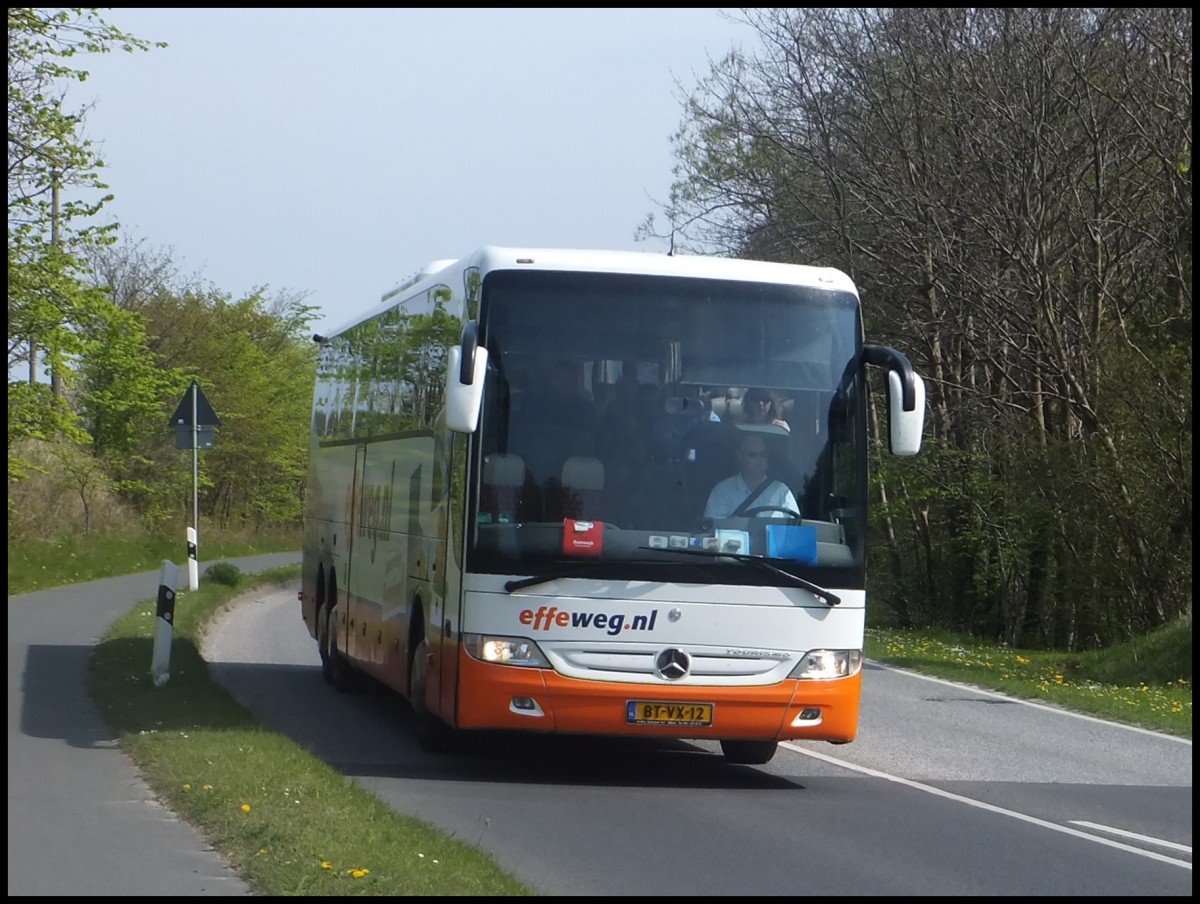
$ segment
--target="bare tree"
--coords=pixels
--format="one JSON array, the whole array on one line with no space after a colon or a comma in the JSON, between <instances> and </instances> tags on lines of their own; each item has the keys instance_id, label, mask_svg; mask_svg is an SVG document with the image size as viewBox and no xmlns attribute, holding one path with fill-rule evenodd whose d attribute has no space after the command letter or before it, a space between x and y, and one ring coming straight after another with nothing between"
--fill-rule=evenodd
<instances>
[{"instance_id":1,"label":"bare tree","mask_svg":"<svg viewBox=\"0 0 1200 904\"><path fill-rule=\"evenodd\" d=\"M1190 523L1191 12L1183 9L803 9L743 10L763 43L759 55L726 57L688 99L677 141L677 179L669 214L694 247L756 257L833 264L850 272L862 288L871 330L913 351L930 384L932 452L889 489L885 517L908 517L907 539L888 523L887 543L911 543L912 572L889 574L890 584L921 594L924 610L952 625L1020 640L1079 647L1156 625L1190 610Z\"/></svg>"}]
</instances>

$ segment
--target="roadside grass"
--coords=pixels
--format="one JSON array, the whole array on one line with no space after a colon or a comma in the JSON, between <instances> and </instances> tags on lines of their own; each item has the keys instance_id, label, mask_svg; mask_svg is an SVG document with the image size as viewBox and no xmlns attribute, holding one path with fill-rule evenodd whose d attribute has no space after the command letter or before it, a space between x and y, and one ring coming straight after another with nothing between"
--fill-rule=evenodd
<instances>
[{"instance_id":1,"label":"roadside grass","mask_svg":"<svg viewBox=\"0 0 1200 904\"><path fill-rule=\"evenodd\" d=\"M531 895L536 894L500 869L486 853L414 819L402 816L289 739L265 729L212 677L199 651L204 625L232 599L260 586L296 583L300 566L289 566L246 577L236 586L201 581L199 589L177 597L168 680L156 688L150 675L157 621L154 600L144 601L113 625L92 652L91 673L94 698L121 745L159 799L199 830L256 892L263 895L405 895Z\"/></svg>"},{"instance_id":2,"label":"roadside grass","mask_svg":"<svg viewBox=\"0 0 1200 904\"><path fill-rule=\"evenodd\" d=\"M1120 645L1078 654L1024 650L986 644L961 635L874 628L867 629L866 656L870 659L926 674L1113 721L1188 738L1192 738L1192 635L1190 619Z\"/></svg>"},{"instance_id":3,"label":"roadside grass","mask_svg":"<svg viewBox=\"0 0 1200 904\"><path fill-rule=\"evenodd\" d=\"M8 592L10 596L69 584L158 569L165 559L183 565L188 557L185 529L176 537L138 531L70 533L47 539L10 536L8 547ZM301 529L225 530L207 527L200 539L199 556L204 563L227 557L292 551L301 547Z\"/></svg>"}]
</instances>

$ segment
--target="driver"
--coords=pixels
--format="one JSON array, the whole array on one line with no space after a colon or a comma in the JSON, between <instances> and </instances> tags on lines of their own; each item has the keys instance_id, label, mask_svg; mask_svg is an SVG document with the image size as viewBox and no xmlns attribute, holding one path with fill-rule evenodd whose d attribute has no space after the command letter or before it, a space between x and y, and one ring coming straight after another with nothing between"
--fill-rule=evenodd
<instances>
[{"instance_id":1,"label":"driver","mask_svg":"<svg viewBox=\"0 0 1200 904\"><path fill-rule=\"evenodd\" d=\"M762 436L751 433L741 439L737 448L739 472L718 482L709 495L704 514L705 518L720 518L737 517L756 509L767 507L771 509L760 514L778 518L799 517L800 512L796 499L786 484L766 475L768 463L766 445Z\"/></svg>"}]
</instances>

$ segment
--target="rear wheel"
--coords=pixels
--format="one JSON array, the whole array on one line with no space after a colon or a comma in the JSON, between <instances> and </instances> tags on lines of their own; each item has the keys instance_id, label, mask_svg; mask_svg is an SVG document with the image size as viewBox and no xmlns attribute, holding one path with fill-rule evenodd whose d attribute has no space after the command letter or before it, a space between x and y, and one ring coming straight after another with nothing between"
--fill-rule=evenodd
<instances>
[{"instance_id":1,"label":"rear wheel","mask_svg":"<svg viewBox=\"0 0 1200 904\"><path fill-rule=\"evenodd\" d=\"M337 648L336 641L336 626L333 622L334 616L331 606L325 606L318 620L319 646L323 678L340 693L359 693L365 688L365 677L353 667Z\"/></svg>"},{"instance_id":2,"label":"rear wheel","mask_svg":"<svg viewBox=\"0 0 1200 904\"><path fill-rule=\"evenodd\" d=\"M419 746L428 752L443 753L452 751L456 745L456 736L453 730L429 711L426 701L427 671L429 649L427 640L422 638L414 650L410 665L409 697L414 719L414 731Z\"/></svg>"},{"instance_id":3,"label":"rear wheel","mask_svg":"<svg viewBox=\"0 0 1200 904\"><path fill-rule=\"evenodd\" d=\"M322 676L326 683L333 685L333 675L329 652L329 642L328 638L330 613L327 607L321 605L317 613L317 641L321 664Z\"/></svg>"},{"instance_id":4,"label":"rear wheel","mask_svg":"<svg viewBox=\"0 0 1200 904\"><path fill-rule=\"evenodd\" d=\"M765 764L771 760L776 753L778 741L750 740L721 740L720 745L725 759L731 763L757 765Z\"/></svg>"}]
</instances>

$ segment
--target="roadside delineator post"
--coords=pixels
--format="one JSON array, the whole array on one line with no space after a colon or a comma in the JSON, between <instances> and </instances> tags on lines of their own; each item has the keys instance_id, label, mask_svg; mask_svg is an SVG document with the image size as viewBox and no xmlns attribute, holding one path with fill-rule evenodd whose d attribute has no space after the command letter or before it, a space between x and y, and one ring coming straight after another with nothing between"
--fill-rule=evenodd
<instances>
[{"instance_id":1,"label":"roadside delineator post","mask_svg":"<svg viewBox=\"0 0 1200 904\"><path fill-rule=\"evenodd\" d=\"M175 564L168 560L164 560L161 567L156 610L156 625L151 673L154 685L159 688L169 680L169 666L173 629L177 571Z\"/></svg>"},{"instance_id":2,"label":"roadside delineator post","mask_svg":"<svg viewBox=\"0 0 1200 904\"><path fill-rule=\"evenodd\" d=\"M188 561L189 591L196 591L198 587L197 533L193 526L187 529L187 545Z\"/></svg>"}]
</instances>

